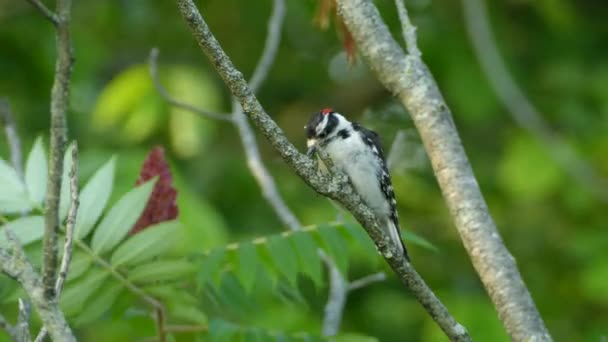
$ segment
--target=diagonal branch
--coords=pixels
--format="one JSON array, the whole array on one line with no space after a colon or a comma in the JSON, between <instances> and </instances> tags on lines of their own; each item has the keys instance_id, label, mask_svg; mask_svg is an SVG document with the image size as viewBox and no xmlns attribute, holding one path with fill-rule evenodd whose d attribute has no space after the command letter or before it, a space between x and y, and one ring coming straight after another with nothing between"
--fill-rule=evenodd
<instances>
[{"instance_id":1,"label":"diagonal branch","mask_svg":"<svg viewBox=\"0 0 608 342\"><path fill-rule=\"evenodd\" d=\"M171 105L191 112L204 117L219 120L230 121L231 117L227 114L224 114L206 111L185 102L179 100L172 96L161 83L158 74L158 68L157 63L159 52L159 48L153 48L150 53L149 58L149 69L154 84L157 91L165 101Z\"/></svg>"},{"instance_id":2,"label":"diagonal branch","mask_svg":"<svg viewBox=\"0 0 608 342\"><path fill-rule=\"evenodd\" d=\"M413 268L398 251L399 247L393 244L384 234L376 223L375 218L368 207L363 203L350 184L346 176L342 173L334 174L331 178L317 173L316 168L312 160L299 152L287 139L282 131L264 110L249 87L243 76L234 66L209 29L192 0L177 0L179 9L184 19L190 28L196 41L207 56L232 93L240 102L244 111L289 166L310 186L316 191L337 201L353 214L366 230L377 246L379 250L401 280L412 292L429 313L452 340L465 341L471 340L465 328L456 322L443 305L432 292Z\"/></svg>"},{"instance_id":3,"label":"diagonal branch","mask_svg":"<svg viewBox=\"0 0 608 342\"><path fill-rule=\"evenodd\" d=\"M254 93L256 93L268 75L276 57L280 41L281 41L281 34L286 10L285 9L285 0L274 0L273 5L273 11L268 22L268 31L262 55L249 82L250 89Z\"/></svg>"},{"instance_id":4,"label":"diagonal branch","mask_svg":"<svg viewBox=\"0 0 608 342\"><path fill-rule=\"evenodd\" d=\"M514 80L501 56L492 33L484 0L463 0L463 7L468 35L472 43L473 49L479 61L484 73L499 99L517 123L535 137L547 150L555 161L574 179L582 185L591 193L603 201L608 201L608 180L602 177L561 137L554 133L547 122L530 101Z\"/></svg>"},{"instance_id":5,"label":"diagonal branch","mask_svg":"<svg viewBox=\"0 0 608 342\"><path fill-rule=\"evenodd\" d=\"M390 92L396 95L408 110L419 132L431 161L436 176L459 233L478 273L498 312L500 319L514 341L547 341L551 340L538 311L522 279L514 259L502 241L479 188L452 119L451 113L426 65L419 58L405 55L390 33L373 3L368 0L337 0L339 12L355 39L364 57L379 79Z\"/></svg>"},{"instance_id":6,"label":"diagonal branch","mask_svg":"<svg viewBox=\"0 0 608 342\"><path fill-rule=\"evenodd\" d=\"M59 19L57 14L52 11L47 7L39 0L28 0L31 4L43 14L53 25L58 26L60 20Z\"/></svg>"},{"instance_id":7,"label":"diagonal branch","mask_svg":"<svg viewBox=\"0 0 608 342\"><path fill-rule=\"evenodd\" d=\"M238 130L246 157L248 167L259 185L263 196L268 202L284 225L292 231L302 230L301 224L285 203L278 190L274 179L264 164L261 157L254 133L238 101L232 100L232 115L228 117ZM281 33L285 15L285 0L273 0L273 11L268 22L268 31L263 51L249 84L253 92L261 87L271 69L276 57L281 38ZM347 298L348 281L339 271L332 260L319 250L328 269L329 277L329 294L325 309L325 314L323 318L323 335L332 336L338 332ZM151 74L158 89L165 90L159 83L156 62L158 51L153 50L150 59ZM161 95L167 100L172 99L170 95L165 93ZM194 106L184 104L189 108L194 108ZM203 111L196 108L195 113Z\"/></svg>"}]
</instances>

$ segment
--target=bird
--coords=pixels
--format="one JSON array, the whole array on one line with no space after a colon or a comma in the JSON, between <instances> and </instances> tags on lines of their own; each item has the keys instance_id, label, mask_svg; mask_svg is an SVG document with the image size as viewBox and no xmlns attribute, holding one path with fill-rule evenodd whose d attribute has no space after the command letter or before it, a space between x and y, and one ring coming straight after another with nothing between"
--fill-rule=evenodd
<instances>
[{"instance_id":1,"label":"bird","mask_svg":"<svg viewBox=\"0 0 608 342\"><path fill-rule=\"evenodd\" d=\"M375 132L362 126L358 123L349 121L346 117L330 108L324 108L313 115L305 127L305 133L307 141L307 154L310 158L320 149L325 151L336 168L346 174L354 188L373 213L381 229L398 248L408 262L410 261L408 253L402 240L395 196L379 135ZM326 169L320 160L320 168Z\"/></svg>"}]
</instances>

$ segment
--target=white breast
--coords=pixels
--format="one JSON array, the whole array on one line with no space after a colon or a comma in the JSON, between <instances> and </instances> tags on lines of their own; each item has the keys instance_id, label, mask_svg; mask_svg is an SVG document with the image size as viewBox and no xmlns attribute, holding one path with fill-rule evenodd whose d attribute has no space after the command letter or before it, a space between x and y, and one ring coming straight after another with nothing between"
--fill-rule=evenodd
<instances>
[{"instance_id":1,"label":"white breast","mask_svg":"<svg viewBox=\"0 0 608 342\"><path fill-rule=\"evenodd\" d=\"M368 146L363 141L360 135L355 131L346 139L336 139L329 143L325 148L334 163L335 166L340 169L348 175L358 193L378 217L384 217L390 215L390 206L381 190L377 173L381 168L379 161Z\"/></svg>"}]
</instances>

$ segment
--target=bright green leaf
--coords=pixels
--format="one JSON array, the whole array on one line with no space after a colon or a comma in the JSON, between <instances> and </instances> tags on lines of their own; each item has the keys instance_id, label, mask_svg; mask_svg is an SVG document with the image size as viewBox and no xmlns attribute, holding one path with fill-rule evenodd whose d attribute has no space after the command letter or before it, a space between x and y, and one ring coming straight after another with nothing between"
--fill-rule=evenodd
<instances>
[{"instance_id":1,"label":"bright green leaf","mask_svg":"<svg viewBox=\"0 0 608 342\"><path fill-rule=\"evenodd\" d=\"M0 227L0 246L5 246L7 242L5 232L4 234L4 229L10 229L12 233L16 236L21 245L25 245L40 240L44 233L44 218L41 216L25 216L27 217L22 217L8 223Z\"/></svg>"},{"instance_id":2,"label":"bright green leaf","mask_svg":"<svg viewBox=\"0 0 608 342\"><path fill-rule=\"evenodd\" d=\"M197 286L199 290L203 288L207 283L211 277L217 270L220 266L225 255L225 251L222 249L218 249L211 251L209 255L204 258L201 265L196 278Z\"/></svg>"},{"instance_id":3,"label":"bright green leaf","mask_svg":"<svg viewBox=\"0 0 608 342\"><path fill-rule=\"evenodd\" d=\"M112 306L120 294L124 289L123 285L117 282L113 282L107 284L102 288L88 301L83 309L82 313L78 314L74 321L74 326L78 326L92 322L97 319L112 307Z\"/></svg>"},{"instance_id":4,"label":"bright green leaf","mask_svg":"<svg viewBox=\"0 0 608 342\"><path fill-rule=\"evenodd\" d=\"M542 146L530 138L521 136L513 138L507 147L503 158L498 166L498 180L503 190L518 200L533 200L540 199L559 189L560 185L563 180L563 173L555 161ZM559 148L562 146L557 145L553 148ZM568 152L564 151L562 153L566 154Z\"/></svg>"},{"instance_id":5,"label":"bright green leaf","mask_svg":"<svg viewBox=\"0 0 608 342\"><path fill-rule=\"evenodd\" d=\"M243 243L237 251L238 255L238 262L237 271L238 277L246 291L251 291L255 282L259 261L256 253L255 246L251 243Z\"/></svg>"},{"instance_id":6,"label":"bright green leaf","mask_svg":"<svg viewBox=\"0 0 608 342\"><path fill-rule=\"evenodd\" d=\"M195 273L196 267L193 263L183 259L179 259L175 260L157 260L138 266L129 272L128 276L129 280L136 282L149 282L154 281L175 280Z\"/></svg>"},{"instance_id":7,"label":"bright green leaf","mask_svg":"<svg viewBox=\"0 0 608 342\"><path fill-rule=\"evenodd\" d=\"M298 266L297 258L294 249L291 245L290 240L284 237L275 235L270 237L267 244L267 248L269 253L272 258L275 265L286 278L291 285L296 286Z\"/></svg>"},{"instance_id":8,"label":"bright green leaf","mask_svg":"<svg viewBox=\"0 0 608 342\"><path fill-rule=\"evenodd\" d=\"M305 274L310 277L313 282L318 286L322 285L323 282L322 271L320 260L318 253L319 248L308 232L298 232L290 236L297 252L299 263L299 269Z\"/></svg>"},{"instance_id":9,"label":"bright green leaf","mask_svg":"<svg viewBox=\"0 0 608 342\"><path fill-rule=\"evenodd\" d=\"M25 183L31 200L38 205L42 204L46 193L47 181L47 163L46 156L43 145L43 141L41 137L37 138L27 159L25 171Z\"/></svg>"},{"instance_id":10,"label":"bright green leaf","mask_svg":"<svg viewBox=\"0 0 608 342\"><path fill-rule=\"evenodd\" d=\"M238 326L232 323L217 319L213 319L209 324L209 334L211 338L211 341L231 341L235 335L240 332L241 328Z\"/></svg>"},{"instance_id":11,"label":"bright green leaf","mask_svg":"<svg viewBox=\"0 0 608 342\"><path fill-rule=\"evenodd\" d=\"M326 250L330 256L334 261L336 265L343 275L347 274L348 262L348 247L346 242L339 232L337 231L336 227L326 226L321 226L318 231L326 247Z\"/></svg>"},{"instance_id":12,"label":"bright green leaf","mask_svg":"<svg viewBox=\"0 0 608 342\"><path fill-rule=\"evenodd\" d=\"M150 77L147 65L136 65L125 70L118 74L108 83L99 96L92 115L92 126L96 129L101 131L106 130L114 126L135 108L147 94L154 90Z\"/></svg>"},{"instance_id":13,"label":"bright green leaf","mask_svg":"<svg viewBox=\"0 0 608 342\"><path fill-rule=\"evenodd\" d=\"M419 246L437 253L439 252L438 248L430 242L421 236L409 231L402 231L402 235L404 240L409 243L414 244Z\"/></svg>"},{"instance_id":14,"label":"bright green leaf","mask_svg":"<svg viewBox=\"0 0 608 342\"><path fill-rule=\"evenodd\" d=\"M90 256L78 250L74 250L70 263L67 277L67 281L71 281L77 279L81 275L85 273L91 266L92 260Z\"/></svg>"},{"instance_id":15,"label":"bright green leaf","mask_svg":"<svg viewBox=\"0 0 608 342\"><path fill-rule=\"evenodd\" d=\"M359 245L363 247L364 250L377 255L377 250L375 245L367 233L360 225L348 223L344 225L344 226L349 234L351 236L357 241Z\"/></svg>"},{"instance_id":16,"label":"bright green leaf","mask_svg":"<svg viewBox=\"0 0 608 342\"><path fill-rule=\"evenodd\" d=\"M0 192L0 212L9 213L15 213L31 210L31 205L25 186L14 169L4 160L0 159L0 186L2 190Z\"/></svg>"},{"instance_id":17,"label":"bright green leaf","mask_svg":"<svg viewBox=\"0 0 608 342\"><path fill-rule=\"evenodd\" d=\"M60 304L63 312L68 316L72 316L80 313L88 302L89 297L99 289L104 283L105 278L109 275L107 272L97 269L93 269L85 274L80 280L68 285L61 295Z\"/></svg>"},{"instance_id":18,"label":"bright green leaf","mask_svg":"<svg viewBox=\"0 0 608 342\"><path fill-rule=\"evenodd\" d=\"M116 267L125 264L136 264L156 256L162 255L172 248L177 241L180 228L180 223L177 221L167 221L148 227L144 230L132 236L119 246L112 255L111 260L112 265Z\"/></svg>"},{"instance_id":19,"label":"bright green leaf","mask_svg":"<svg viewBox=\"0 0 608 342\"><path fill-rule=\"evenodd\" d=\"M102 166L89 180L80 193L80 203L76 220L75 229L74 233L76 238L81 240L85 238L91 230L103 211L111 194L114 182L115 162L115 158L112 158Z\"/></svg>"},{"instance_id":20,"label":"bright green leaf","mask_svg":"<svg viewBox=\"0 0 608 342\"><path fill-rule=\"evenodd\" d=\"M134 188L126 194L114 205L103 219L95 231L91 244L92 249L99 255L115 247L126 236L142 213L147 203L157 178L154 179Z\"/></svg>"},{"instance_id":21,"label":"bright green leaf","mask_svg":"<svg viewBox=\"0 0 608 342\"><path fill-rule=\"evenodd\" d=\"M170 317L187 322L195 324L203 325L207 325L207 315L199 309L196 305L179 302L177 303L171 302L168 304L169 308L168 309Z\"/></svg>"}]
</instances>

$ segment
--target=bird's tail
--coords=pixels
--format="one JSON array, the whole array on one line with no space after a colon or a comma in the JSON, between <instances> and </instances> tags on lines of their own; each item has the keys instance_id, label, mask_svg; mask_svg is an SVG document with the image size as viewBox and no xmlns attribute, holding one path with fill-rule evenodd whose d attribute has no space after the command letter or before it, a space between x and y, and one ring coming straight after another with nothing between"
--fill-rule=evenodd
<instances>
[{"instance_id":1,"label":"bird's tail","mask_svg":"<svg viewBox=\"0 0 608 342\"><path fill-rule=\"evenodd\" d=\"M401 251L408 262L410 261L410 259L406 248L402 240L401 233L398 223L397 225L394 220L388 218L386 227L387 227L385 233L387 233L392 241L400 247Z\"/></svg>"}]
</instances>

